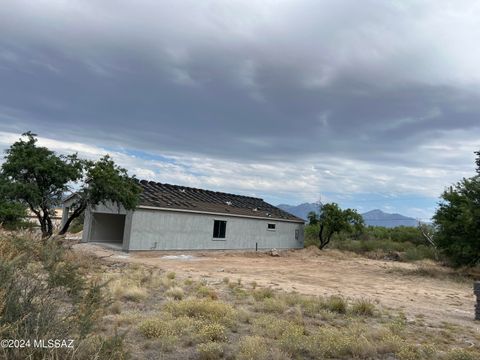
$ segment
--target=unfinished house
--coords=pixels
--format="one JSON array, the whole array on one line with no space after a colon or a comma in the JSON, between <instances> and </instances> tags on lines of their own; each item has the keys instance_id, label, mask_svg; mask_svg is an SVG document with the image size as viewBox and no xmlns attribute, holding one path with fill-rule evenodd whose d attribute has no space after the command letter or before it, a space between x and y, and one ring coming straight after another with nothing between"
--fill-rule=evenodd
<instances>
[{"instance_id":1,"label":"unfinished house","mask_svg":"<svg viewBox=\"0 0 480 360\"><path fill-rule=\"evenodd\" d=\"M302 248L304 239L304 220L290 214L258 198L146 181L138 182L143 189L138 207L133 211L126 211L121 207L112 205L108 206L101 205L86 210L84 223L83 242L107 243L125 251L136 250L182 250L253 249L283 249Z\"/></svg>"}]
</instances>

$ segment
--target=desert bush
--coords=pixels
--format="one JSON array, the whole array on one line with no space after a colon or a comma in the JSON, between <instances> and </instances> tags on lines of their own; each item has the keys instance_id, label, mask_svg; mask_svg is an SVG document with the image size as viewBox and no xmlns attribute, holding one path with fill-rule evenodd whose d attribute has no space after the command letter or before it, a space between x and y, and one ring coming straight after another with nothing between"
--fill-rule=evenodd
<instances>
[{"instance_id":1,"label":"desert bush","mask_svg":"<svg viewBox=\"0 0 480 360\"><path fill-rule=\"evenodd\" d=\"M425 259L438 260L438 253L436 249L431 246L421 245L410 247L410 248L406 249L404 254L402 254L401 258L406 261L416 261Z\"/></svg>"},{"instance_id":2,"label":"desert bush","mask_svg":"<svg viewBox=\"0 0 480 360\"><path fill-rule=\"evenodd\" d=\"M172 298L176 300L179 300L183 299L184 295L185 295L183 289L179 287L172 287L165 292L165 296Z\"/></svg>"},{"instance_id":3,"label":"desert bush","mask_svg":"<svg viewBox=\"0 0 480 360\"><path fill-rule=\"evenodd\" d=\"M176 276L175 272L168 272L166 275L167 278L171 280L173 280L177 277Z\"/></svg>"},{"instance_id":4,"label":"desert bush","mask_svg":"<svg viewBox=\"0 0 480 360\"><path fill-rule=\"evenodd\" d=\"M252 295L256 301L260 301L267 298L273 298L275 294L272 288L259 288L252 291Z\"/></svg>"},{"instance_id":5,"label":"desert bush","mask_svg":"<svg viewBox=\"0 0 480 360\"><path fill-rule=\"evenodd\" d=\"M276 316L268 314L269 315L263 315L257 318L252 321L253 328L252 329L254 334L264 337L268 337L274 339L278 339L282 335L285 330L291 324L287 320L281 319Z\"/></svg>"},{"instance_id":6,"label":"desert bush","mask_svg":"<svg viewBox=\"0 0 480 360\"><path fill-rule=\"evenodd\" d=\"M214 289L211 288L204 285L200 285L197 290L197 293L200 297L209 298L213 300L217 300L218 298L218 296Z\"/></svg>"},{"instance_id":7,"label":"desert bush","mask_svg":"<svg viewBox=\"0 0 480 360\"><path fill-rule=\"evenodd\" d=\"M71 264L65 255L67 251L57 239L53 238L43 243L27 233L13 236L0 232L0 298L0 338L23 339L75 339L75 347L86 349L100 316L104 314L110 302L105 296L104 285L81 277L75 264ZM45 358L45 354L41 348L30 347L19 349L5 349L5 356L10 359ZM84 356L73 349L53 349L48 354L48 358L56 359L69 357L75 359ZM103 337L104 350L110 342L123 342L122 338ZM105 349L105 359L109 353ZM67 276L66 271L73 272Z\"/></svg>"},{"instance_id":8,"label":"desert bush","mask_svg":"<svg viewBox=\"0 0 480 360\"><path fill-rule=\"evenodd\" d=\"M206 323L199 329L198 334L202 342L209 342L216 341L220 342L228 340L227 339L225 326L217 323Z\"/></svg>"},{"instance_id":9,"label":"desert bush","mask_svg":"<svg viewBox=\"0 0 480 360\"><path fill-rule=\"evenodd\" d=\"M257 336L245 336L238 342L237 357L235 357L239 360L269 360L269 351L264 338Z\"/></svg>"},{"instance_id":10,"label":"desert bush","mask_svg":"<svg viewBox=\"0 0 480 360\"><path fill-rule=\"evenodd\" d=\"M255 309L260 312L275 313L279 314L283 313L287 309L287 305L283 299L275 298L265 298L264 300L255 304Z\"/></svg>"},{"instance_id":11,"label":"desert bush","mask_svg":"<svg viewBox=\"0 0 480 360\"><path fill-rule=\"evenodd\" d=\"M302 356L307 350L307 338L304 333L304 329L303 326L295 325L291 325L286 327L279 339L279 344L281 349L287 353L293 356L298 357Z\"/></svg>"},{"instance_id":12,"label":"desert bush","mask_svg":"<svg viewBox=\"0 0 480 360\"><path fill-rule=\"evenodd\" d=\"M203 343L198 345L197 347L197 351L199 355L199 359L202 360L217 360L222 358L224 353L224 349L222 344L215 342L206 342L208 343Z\"/></svg>"}]
</instances>

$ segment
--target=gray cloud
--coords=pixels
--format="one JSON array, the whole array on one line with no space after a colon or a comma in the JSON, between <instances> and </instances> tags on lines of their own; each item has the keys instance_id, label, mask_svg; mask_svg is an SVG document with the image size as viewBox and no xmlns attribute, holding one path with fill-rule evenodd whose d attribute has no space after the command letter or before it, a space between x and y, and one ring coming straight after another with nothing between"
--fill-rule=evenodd
<instances>
[{"instance_id":1,"label":"gray cloud","mask_svg":"<svg viewBox=\"0 0 480 360\"><path fill-rule=\"evenodd\" d=\"M471 167L472 153L480 146L473 139L480 137L480 80L478 40L480 7L470 1L410 1L394 2L374 1L194 1L43 1L5 0L0 12L0 130L18 132L31 129L43 135L62 140L135 148L153 152L202 156L245 163L257 162L308 163L329 164L334 157L341 164L369 164L373 167L394 165L419 171L430 169L441 178L443 169L462 174ZM472 148L455 147L467 135ZM434 142L441 142L450 152L434 151ZM402 176L400 172L391 176L391 182Z\"/></svg>"}]
</instances>

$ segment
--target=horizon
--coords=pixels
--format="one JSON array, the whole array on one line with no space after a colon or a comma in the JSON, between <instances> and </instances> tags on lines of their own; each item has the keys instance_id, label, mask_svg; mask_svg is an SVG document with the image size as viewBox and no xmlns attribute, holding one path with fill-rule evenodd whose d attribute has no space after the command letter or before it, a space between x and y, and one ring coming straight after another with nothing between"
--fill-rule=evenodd
<instances>
[{"instance_id":1,"label":"horizon","mask_svg":"<svg viewBox=\"0 0 480 360\"><path fill-rule=\"evenodd\" d=\"M480 150L480 52L476 46L480 31L480 5L463 0L453 8L448 2L392 3L308 0L275 2L268 0L254 2L209 0L201 3L190 0L175 3L138 0L135 4L96 1L66 2L7 0L0 10L0 127L0 149L2 153L27 130L38 134L40 144L62 154L78 152L80 156L93 160L107 153L120 165L139 178L263 198L270 203L334 202L361 212L376 208L420 219L431 219L444 188L475 174L474 151Z\"/></svg>"}]
</instances>

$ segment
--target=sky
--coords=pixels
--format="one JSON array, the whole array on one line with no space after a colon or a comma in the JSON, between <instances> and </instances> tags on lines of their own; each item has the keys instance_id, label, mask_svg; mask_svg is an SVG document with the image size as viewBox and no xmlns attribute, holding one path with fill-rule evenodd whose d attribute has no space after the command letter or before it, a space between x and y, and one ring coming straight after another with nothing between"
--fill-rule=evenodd
<instances>
[{"instance_id":1,"label":"sky","mask_svg":"<svg viewBox=\"0 0 480 360\"><path fill-rule=\"evenodd\" d=\"M0 9L0 151L5 149L28 129L39 135L40 143L60 153L78 152L82 156L94 159L108 152L137 178L261 197L272 203L332 202L364 212L375 208L423 219L432 217L443 189L462 178L474 175L474 152L480 148L480 2L468 0L349 0L184 0L172 1L150 0L3 0Z\"/></svg>"}]
</instances>

